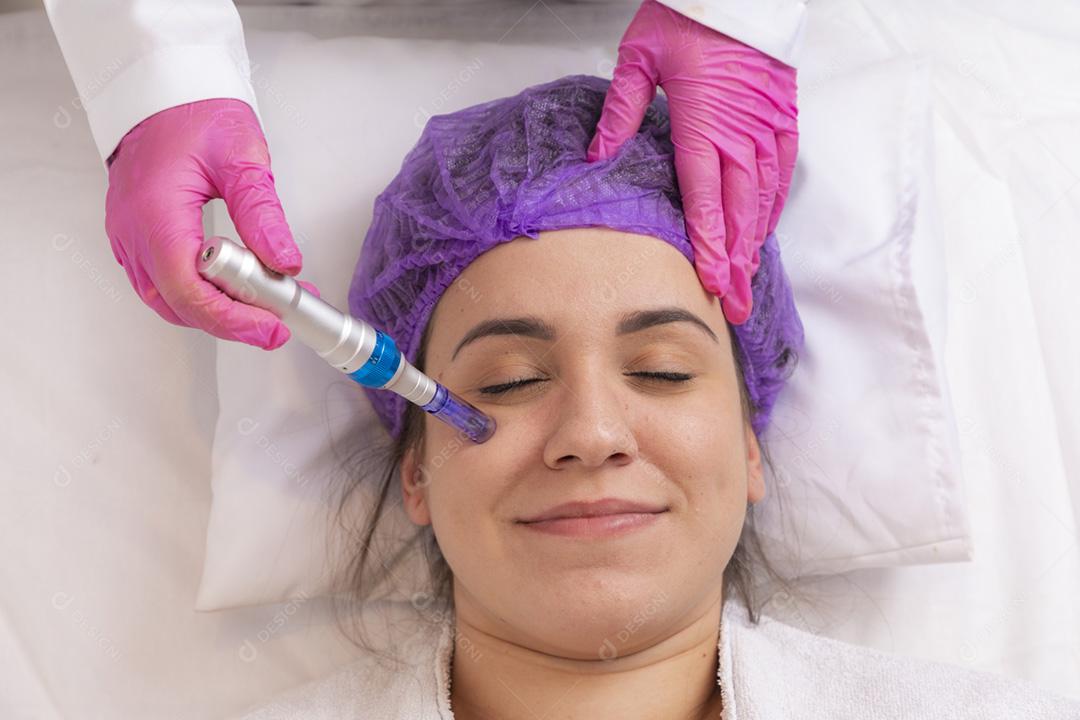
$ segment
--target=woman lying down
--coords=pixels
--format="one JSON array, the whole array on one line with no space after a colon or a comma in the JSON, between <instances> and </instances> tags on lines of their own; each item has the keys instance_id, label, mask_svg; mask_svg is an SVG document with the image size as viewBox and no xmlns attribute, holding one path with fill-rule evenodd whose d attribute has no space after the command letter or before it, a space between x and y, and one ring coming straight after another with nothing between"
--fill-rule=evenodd
<instances>
[{"instance_id":1,"label":"woman lying down","mask_svg":"<svg viewBox=\"0 0 1080 720\"><path fill-rule=\"evenodd\" d=\"M601 112L608 80L575 75L430 121L396 177L378 200L350 292L351 313L388 332L413 364L498 419L494 438L477 446L393 393L366 391L394 443L377 510L357 542L353 589L379 559L366 551L397 471L405 510L430 552L434 602L415 603L391 655L371 651L326 679L300 686L246 718L343 718L431 720L696 720L795 720L799 718L1080 718L1080 704L1024 681L886 653L820 636L762 616L753 601L749 570L764 558L756 549L751 510L766 494L759 437L802 345L803 331L773 235L761 248L750 319L740 326L728 325L718 300L699 283L680 209L665 100L657 97L637 134L610 160L587 164L585 154ZM589 520L572 504L599 502Z\"/></svg>"}]
</instances>

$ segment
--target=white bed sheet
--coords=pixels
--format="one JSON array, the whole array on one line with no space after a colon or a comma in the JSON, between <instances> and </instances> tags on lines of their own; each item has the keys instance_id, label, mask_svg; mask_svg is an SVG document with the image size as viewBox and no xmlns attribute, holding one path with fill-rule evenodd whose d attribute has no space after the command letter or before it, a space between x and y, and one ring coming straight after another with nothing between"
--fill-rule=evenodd
<instances>
[{"instance_id":1,"label":"white bed sheet","mask_svg":"<svg viewBox=\"0 0 1080 720\"><path fill-rule=\"evenodd\" d=\"M321 600L203 614L193 611L209 508L209 454L216 410L213 339L166 324L138 301L113 257L103 230L104 176L62 59L42 11L0 16L0 131L0 223L11 287L0 318L7 335L0 361L5 380L0 429L0 552L0 716L7 718L223 718L282 689L326 673L356 653L338 635ZM1057 4L968 3L814 0L808 31L831 35L838 53L923 50L934 60L938 186L951 284L947 365L957 413L976 552L970 563L853 572L803 587L799 597L775 596L768 612L824 634L881 648L1035 680L1063 694L1080 697L1080 568L1076 520L1080 513L1080 381L1074 369L1080 350L1074 275L1080 264L1080 247L1073 238L1080 224L1080 90L1073 71L1080 63L1080 10ZM616 40L634 7L535 3L482 11L399 8L242 8L246 28L301 29L330 36L376 28L401 36L476 38L569 43L592 32ZM801 93L830 72L830 58L809 58L800 72Z\"/></svg>"}]
</instances>

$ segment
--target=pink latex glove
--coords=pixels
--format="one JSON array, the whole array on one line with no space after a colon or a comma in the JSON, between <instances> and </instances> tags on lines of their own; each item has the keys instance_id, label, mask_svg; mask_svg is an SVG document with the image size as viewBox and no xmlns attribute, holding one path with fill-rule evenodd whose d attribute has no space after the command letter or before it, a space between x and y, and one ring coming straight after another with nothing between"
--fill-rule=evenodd
<instances>
[{"instance_id":1,"label":"pink latex glove","mask_svg":"<svg viewBox=\"0 0 1080 720\"><path fill-rule=\"evenodd\" d=\"M270 269L293 276L301 270L302 256L294 241L275 190L266 140L251 107L240 100L225 98L198 101L166 109L143 120L125 135L109 160L105 226L114 253L141 299L171 324L199 328L219 338L244 342L269 350L282 346L291 337L288 329L272 312L232 299L198 273L195 259L203 242L202 205L214 198L223 198L242 242ZM300 284L317 295L316 287L300 280Z\"/></svg>"},{"instance_id":2,"label":"pink latex glove","mask_svg":"<svg viewBox=\"0 0 1080 720\"><path fill-rule=\"evenodd\" d=\"M677 176L698 276L706 289L721 299L725 316L731 324L744 324L752 309L751 279L760 262L760 249L769 233L774 231L789 191L798 145L795 69L757 50L701 24L653 0L644 0L619 44L618 59L599 123L587 153L587 161L603 160L615 154L624 141L636 133L659 84L667 94Z\"/></svg>"}]
</instances>

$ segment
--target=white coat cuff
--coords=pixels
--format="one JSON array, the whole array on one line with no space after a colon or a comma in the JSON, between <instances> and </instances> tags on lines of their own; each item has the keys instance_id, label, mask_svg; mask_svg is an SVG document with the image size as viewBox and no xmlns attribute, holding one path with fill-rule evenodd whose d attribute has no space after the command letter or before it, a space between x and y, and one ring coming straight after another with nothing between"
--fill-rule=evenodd
<instances>
[{"instance_id":1,"label":"white coat cuff","mask_svg":"<svg viewBox=\"0 0 1080 720\"><path fill-rule=\"evenodd\" d=\"M141 58L103 86L99 93L84 102L91 131L103 162L110 156L125 134L142 120L164 109L200 100L215 98L236 98L250 105L261 123L246 57L241 62L234 59L225 47L209 45L172 45L160 48Z\"/></svg>"},{"instance_id":2,"label":"white coat cuff","mask_svg":"<svg viewBox=\"0 0 1080 720\"><path fill-rule=\"evenodd\" d=\"M792 67L797 67L802 48L805 25L806 2L798 0L657 0L667 7L706 26L742 42Z\"/></svg>"}]
</instances>

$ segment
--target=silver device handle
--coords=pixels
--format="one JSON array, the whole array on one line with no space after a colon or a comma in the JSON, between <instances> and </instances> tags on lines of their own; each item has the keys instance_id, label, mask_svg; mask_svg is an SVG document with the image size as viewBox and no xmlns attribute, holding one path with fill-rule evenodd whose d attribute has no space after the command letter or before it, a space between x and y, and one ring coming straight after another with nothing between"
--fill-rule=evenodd
<instances>
[{"instance_id":1,"label":"silver device handle","mask_svg":"<svg viewBox=\"0 0 1080 720\"><path fill-rule=\"evenodd\" d=\"M235 299L270 311L282 320L297 339L314 350L330 364L350 376L370 363L375 346L385 347L385 342L379 343L379 332L368 324L340 311L304 288L292 277L267 269L250 250L227 237L215 236L205 240L196 259L199 273ZM423 407L435 397L437 384L410 364L401 356L385 384L373 385L362 380L364 373L352 377L363 384L390 390Z\"/></svg>"}]
</instances>

